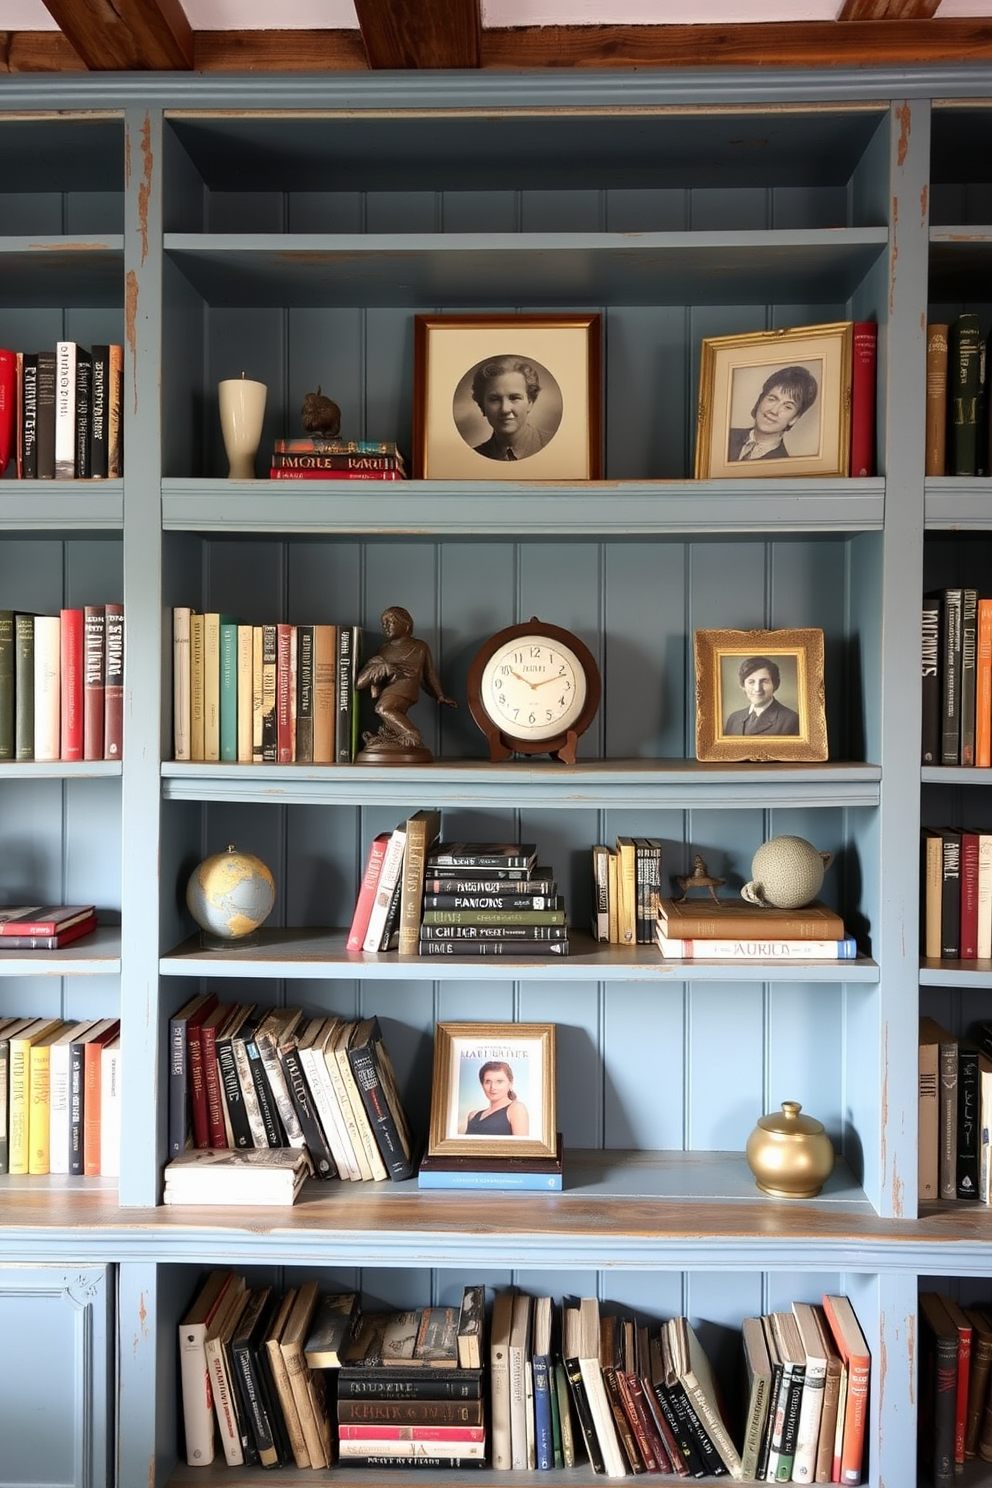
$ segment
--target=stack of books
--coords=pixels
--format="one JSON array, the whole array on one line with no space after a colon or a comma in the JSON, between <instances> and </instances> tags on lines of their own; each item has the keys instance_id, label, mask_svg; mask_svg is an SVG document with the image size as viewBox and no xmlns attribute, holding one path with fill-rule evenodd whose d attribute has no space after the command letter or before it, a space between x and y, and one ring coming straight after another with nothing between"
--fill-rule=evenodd
<instances>
[{"instance_id":1,"label":"stack of books","mask_svg":"<svg viewBox=\"0 0 992 1488\"><path fill-rule=\"evenodd\" d=\"M329 439L301 437L275 440L270 472L271 479L362 480L402 480L406 478L404 459L395 442L385 441Z\"/></svg>"},{"instance_id":2,"label":"stack of books","mask_svg":"<svg viewBox=\"0 0 992 1488\"><path fill-rule=\"evenodd\" d=\"M73 1022L57 1018L31 1017L0 1019L0 1173L28 1175L118 1176L120 1171L121 1077L120 1020L111 1017Z\"/></svg>"},{"instance_id":3,"label":"stack of books","mask_svg":"<svg viewBox=\"0 0 992 1488\"><path fill-rule=\"evenodd\" d=\"M616 837L615 847L599 844L592 848L593 905L591 929L594 940L614 944L650 944L654 936L656 915L661 892L662 844L660 838L625 836Z\"/></svg>"},{"instance_id":4,"label":"stack of books","mask_svg":"<svg viewBox=\"0 0 992 1488\"><path fill-rule=\"evenodd\" d=\"M406 1466L429 1470L483 1467L488 1454L483 1379L485 1352L483 1286L466 1286L460 1306L434 1306L391 1314L364 1315L351 1342L345 1346L340 1369L336 1370L339 1461L342 1466L391 1467Z\"/></svg>"},{"instance_id":5,"label":"stack of books","mask_svg":"<svg viewBox=\"0 0 992 1488\"><path fill-rule=\"evenodd\" d=\"M173 609L173 746L176 761L259 763L351 763L358 747L358 699L355 687L362 636L361 627L351 624L266 622L260 625L245 624L232 615L180 606Z\"/></svg>"},{"instance_id":6,"label":"stack of books","mask_svg":"<svg viewBox=\"0 0 992 1488\"><path fill-rule=\"evenodd\" d=\"M846 935L842 917L817 900L795 911L760 907L741 900L688 899L683 902L663 898L659 901L655 940L663 958L674 960L766 961L854 960L857 956L856 941Z\"/></svg>"},{"instance_id":7,"label":"stack of books","mask_svg":"<svg viewBox=\"0 0 992 1488\"><path fill-rule=\"evenodd\" d=\"M73 761L122 759L123 741L123 687L124 613L120 602L64 608L52 615L0 610L0 760Z\"/></svg>"},{"instance_id":8,"label":"stack of books","mask_svg":"<svg viewBox=\"0 0 992 1488\"><path fill-rule=\"evenodd\" d=\"M563 1187L563 1137L557 1133L555 1157L486 1157L481 1155L423 1154L417 1174L418 1187L422 1189L445 1190L560 1192Z\"/></svg>"},{"instance_id":9,"label":"stack of books","mask_svg":"<svg viewBox=\"0 0 992 1488\"><path fill-rule=\"evenodd\" d=\"M313 1169L307 1149L286 1147L242 1150L218 1149L192 1149L171 1160L165 1167L163 1202L168 1205L189 1204L270 1206L294 1204Z\"/></svg>"},{"instance_id":10,"label":"stack of books","mask_svg":"<svg viewBox=\"0 0 992 1488\"><path fill-rule=\"evenodd\" d=\"M412 1138L390 1058L377 1017L354 1020L334 1016L306 1018L298 1006L261 1013L252 1004L219 1004L216 992L198 994L178 1010L170 1020L169 1150L174 1163L190 1150L228 1152L227 1164L246 1183L253 1181L238 1155L252 1150L305 1149L317 1179L397 1180L412 1177ZM225 1165L219 1155L213 1159L218 1170Z\"/></svg>"},{"instance_id":11,"label":"stack of books","mask_svg":"<svg viewBox=\"0 0 992 1488\"><path fill-rule=\"evenodd\" d=\"M28 906L0 907L0 951L56 950L92 933L97 927L98 922L95 905Z\"/></svg>"},{"instance_id":12,"label":"stack of books","mask_svg":"<svg viewBox=\"0 0 992 1488\"><path fill-rule=\"evenodd\" d=\"M427 854L418 950L420 956L566 956L569 952L568 925L564 899L558 892L553 869L538 865L536 844L483 842L439 842Z\"/></svg>"}]
</instances>

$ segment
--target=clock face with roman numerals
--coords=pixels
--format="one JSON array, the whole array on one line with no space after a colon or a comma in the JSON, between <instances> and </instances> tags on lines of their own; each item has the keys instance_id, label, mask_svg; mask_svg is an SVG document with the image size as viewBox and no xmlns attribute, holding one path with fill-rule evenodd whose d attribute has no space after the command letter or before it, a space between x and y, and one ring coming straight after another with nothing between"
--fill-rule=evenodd
<instances>
[{"instance_id":1,"label":"clock face with roman numerals","mask_svg":"<svg viewBox=\"0 0 992 1488\"><path fill-rule=\"evenodd\" d=\"M476 722L489 737L492 759L505 758L512 752L557 754L559 758L574 763L575 740L590 724L600 701L600 680L595 660L582 642L570 632L534 619L506 629L488 639L474 658L468 678L469 705Z\"/></svg>"}]
</instances>

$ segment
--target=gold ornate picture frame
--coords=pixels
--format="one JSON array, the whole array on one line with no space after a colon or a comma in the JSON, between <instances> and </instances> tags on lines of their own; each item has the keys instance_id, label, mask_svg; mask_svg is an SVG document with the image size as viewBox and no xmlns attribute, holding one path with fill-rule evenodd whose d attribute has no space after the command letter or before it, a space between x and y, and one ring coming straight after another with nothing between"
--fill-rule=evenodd
<instances>
[{"instance_id":1,"label":"gold ornate picture frame","mask_svg":"<svg viewBox=\"0 0 992 1488\"><path fill-rule=\"evenodd\" d=\"M837 323L707 339L702 342L694 476L698 479L849 475L850 453L853 322Z\"/></svg>"},{"instance_id":2,"label":"gold ornate picture frame","mask_svg":"<svg viewBox=\"0 0 992 1488\"><path fill-rule=\"evenodd\" d=\"M411 474L418 479L581 481L602 478L601 357L601 315L592 312L569 314L488 314L416 315L415 322L414 407Z\"/></svg>"},{"instance_id":3,"label":"gold ornate picture frame","mask_svg":"<svg viewBox=\"0 0 992 1488\"><path fill-rule=\"evenodd\" d=\"M428 1148L430 1155L494 1157L556 1157L556 1069L554 1024L477 1023L437 1023L435 1033L431 1110Z\"/></svg>"},{"instance_id":4,"label":"gold ornate picture frame","mask_svg":"<svg viewBox=\"0 0 992 1488\"><path fill-rule=\"evenodd\" d=\"M707 630L694 632L694 648L696 687L696 758L706 762L761 761L819 762L828 758L824 695L824 639L820 628L777 630Z\"/></svg>"}]
</instances>

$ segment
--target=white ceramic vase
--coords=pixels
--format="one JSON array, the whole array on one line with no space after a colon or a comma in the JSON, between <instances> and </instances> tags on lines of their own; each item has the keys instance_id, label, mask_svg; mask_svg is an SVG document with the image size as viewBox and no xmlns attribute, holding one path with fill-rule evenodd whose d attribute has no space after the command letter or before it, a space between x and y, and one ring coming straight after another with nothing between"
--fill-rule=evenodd
<instances>
[{"instance_id":1,"label":"white ceramic vase","mask_svg":"<svg viewBox=\"0 0 992 1488\"><path fill-rule=\"evenodd\" d=\"M224 443L229 463L228 478L234 480L255 479L255 459L261 438L267 391L266 384L243 377L235 379L226 379L218 383L219 415Z\"/></svg>"}]
</instances>

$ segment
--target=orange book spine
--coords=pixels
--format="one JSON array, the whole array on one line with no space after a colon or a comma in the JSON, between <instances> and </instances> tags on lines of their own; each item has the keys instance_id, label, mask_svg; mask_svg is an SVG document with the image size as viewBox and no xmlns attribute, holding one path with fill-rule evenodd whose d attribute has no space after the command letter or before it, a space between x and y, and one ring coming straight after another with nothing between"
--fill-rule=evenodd
<instances>
[{"instance_id":1,"label":"orange book spine","mask_svg":"<svg viewBox=\"0 0 992 1488\"><path fill-rule=\"evenodd\" d=\"M101 1078L102 1072L101 1043L96 1040L85 1045L84 1053L83 1138L83 1171L85 1176L97 1176L101 1173L100 1158L102 1123L101 1100Z\"/></svg>"},{"instance_id":2,"label":"orange book spine","mask_svg":"<svg viewBox=\"0 0 992 1488\"><path fill-rule=\"evenodd\" d=\"M978 603L977 666L976 681L976 733L975 766L979 768L992 768L992 599L980 599Z\"/></svg>"}]
</instances>

